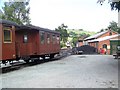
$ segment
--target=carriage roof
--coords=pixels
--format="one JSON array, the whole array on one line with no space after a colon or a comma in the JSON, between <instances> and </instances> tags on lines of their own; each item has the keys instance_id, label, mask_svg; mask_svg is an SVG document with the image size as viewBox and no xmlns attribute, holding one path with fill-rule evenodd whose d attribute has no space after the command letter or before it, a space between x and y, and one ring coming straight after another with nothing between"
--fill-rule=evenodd
<instances>
[{"instance_id":1,"label":"carriage roof","mask_svg":"<svg viewBox=\"0 0 120 90\"><path fill-rule=\"evenodd\" d=\"M57 34L61 34L59 32L45 28L40 27L33 25L19 25L16 23L15 22L3 19L0 19L0 24L2 24L13 25L17 27L16 31L25 30L25 29L30 30L36 30L49 32Z\"/></svg>"}]
</instances>

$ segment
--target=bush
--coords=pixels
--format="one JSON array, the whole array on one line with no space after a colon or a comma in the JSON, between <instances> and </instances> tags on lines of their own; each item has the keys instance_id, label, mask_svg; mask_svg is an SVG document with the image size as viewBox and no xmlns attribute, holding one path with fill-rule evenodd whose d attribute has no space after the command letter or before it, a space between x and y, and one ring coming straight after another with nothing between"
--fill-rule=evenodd
<instances>
[{"instance_id":1,"label":"bush","mask_svg":"<svg viewBox=\"0 0 120 90\"><path fill-rule=\"evenodd\" d=\"M63 48L61 47L66 47L65 43L60 43L60 47Z\"/></svg>"}]
</instances>

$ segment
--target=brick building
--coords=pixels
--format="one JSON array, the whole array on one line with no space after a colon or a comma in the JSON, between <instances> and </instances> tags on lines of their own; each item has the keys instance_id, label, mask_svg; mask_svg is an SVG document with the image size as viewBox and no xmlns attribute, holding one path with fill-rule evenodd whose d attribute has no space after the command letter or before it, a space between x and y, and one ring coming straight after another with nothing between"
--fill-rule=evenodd
<instances>
[{"instance_id":1,"label":"brick building","mask_svg":"<svg viewBox=\"0 0 120 90\"><path fill-rule=\"evenodd\" d=\"M116 35L109 36L105 36L105 37L92 40L88 42L90 46L93 46L97 48L99 53L101 51L99 50L105 48L106 49L106 53L109 54L110 54L110 41L115 39L116 41L119 37L120 39L120 34L116 34Z\"/></svg>"},{"instance_id":2,"label":"brick building","mask_svg":"<svg viewBox=\"0 0 120 90\"><path fill-rule=\"evenodd\" d=\"M84 38L84 43L85 45L89 45L97 48L99 53L101 48L102 50L103 48L106 49L106 53L109 54L110 54L110 40L113 39L118 39L120 36L117 32L110 30L106 30L108 31L104 31L96 34L85 39Z\"/></svg>"},{"instance_id":3,"label":"brick building","mask_svg":"<svg viewBox=\"0 0 120 90\"><path fill-rule=\"evenodd\" d=\"M78 42L76 43L76 47L84 46L83 45L84 39L83 38L79 38Z\"/></svg>"}]
</instances>

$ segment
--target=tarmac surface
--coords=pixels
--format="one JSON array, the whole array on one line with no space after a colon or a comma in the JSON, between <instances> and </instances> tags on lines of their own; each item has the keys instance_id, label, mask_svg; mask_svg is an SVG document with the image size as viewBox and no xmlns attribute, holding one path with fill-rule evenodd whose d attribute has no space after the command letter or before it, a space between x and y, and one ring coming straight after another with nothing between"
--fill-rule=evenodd
<instances>
[{"instance_id":1,"label":"tarmac surface","mask_svg":"<svg viewBox=\"0 0 120 90\"><path fill-rule=\"evenodd\" d=\"M118 88L118 60L114 59L115 58L111 55L72 55L65 58L63 58L60 60L53 61L35 65L27 67L21 69L6 73L1 74L0 77L0 83L2 87L0 87L1 88Z\"/></svg>"}]
</instances>

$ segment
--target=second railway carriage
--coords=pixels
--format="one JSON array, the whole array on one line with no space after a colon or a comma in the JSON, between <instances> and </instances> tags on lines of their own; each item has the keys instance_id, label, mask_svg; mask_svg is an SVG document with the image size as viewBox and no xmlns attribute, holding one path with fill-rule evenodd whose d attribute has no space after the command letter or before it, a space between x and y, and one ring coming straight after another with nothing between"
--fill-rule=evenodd
<instances>
[{"instance_id":1,"label":"second railway carriage","mask_svg":"<svg viewBox=\"0 0 120 90\"><path fill-rule=\"evenodd\" d=\"M32 58L36 58L43 57L41 58L45 59L45 56L50 56L48 57L53 58L55 54L58 54L60 50L60 33L59 33L55 31L44 28L39 27L31 25L28 26L24 25L21 26L16 24L16 23L6 20L1 20L0 18L0 61L3 63L7 63L8 61L10 62L14 60L19 60L21 58L27 62Z\"/></svg>"},{"instance_id":2,"label":"second railway carriage","mask_svg":"<svg viewBox=\"0 0 120 90\"><path fill-rule=\"evenodd\" d=\"M16 43L16 54L18 58L21 57L27 62L29 62L30 59L35 57L35 58L39 57L37 58L41 57L45 59L45 56L50 56L48 57L53 58L55 54L58 54L60 50L60 33L59 33L55 31L44 28L39 27L31 25L29 26L21 26L21 28L19 28L19 29L15 31Z\"/></svg>"}]
</instances>

